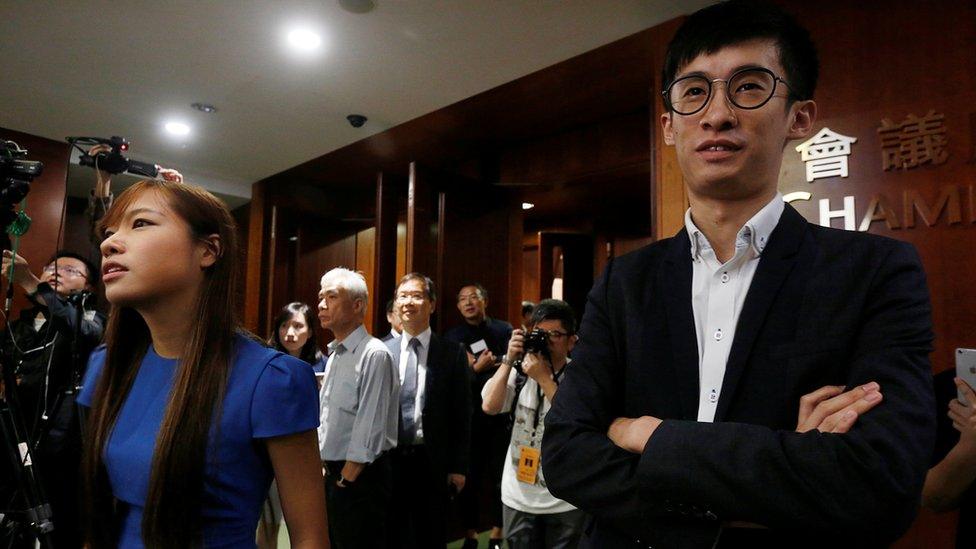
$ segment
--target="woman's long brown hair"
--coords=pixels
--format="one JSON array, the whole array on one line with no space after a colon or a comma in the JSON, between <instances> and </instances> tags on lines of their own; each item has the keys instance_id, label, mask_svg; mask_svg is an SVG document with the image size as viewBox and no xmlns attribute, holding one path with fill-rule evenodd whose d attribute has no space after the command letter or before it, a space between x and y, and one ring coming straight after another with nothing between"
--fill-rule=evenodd
<instances>
[{"instance_id":1,"label":"woman's long brown hair","mask_svg":"<svg viewBox=\"0 0 976 549\"><path fill-rule=\"evenodd\" d=\"M205 270L194 311L187 311L186 319L193 327L180 361L156 441L147 498L142 523L142 535L145 546L155 548L184 548L202 545L201 508L208 444L211 440L213 423L219 421L220 409L231 365L233 339L238 326L235 306L238 251L235 224L227 208L209 192L191 185L149 180L140 182L120 194L100 225L101 229L118 224L127 209L143 193L156 193L189 227L194 239L201 240L216 234L220 238L219 260ZM148 327L138 312L131 308L112 305L105 333L107 352L103 369L94 393L82 463L86 536L92 549L117 546L119 521L103 458L104 450L151 341Z\"/></svg>"}]
</instances>

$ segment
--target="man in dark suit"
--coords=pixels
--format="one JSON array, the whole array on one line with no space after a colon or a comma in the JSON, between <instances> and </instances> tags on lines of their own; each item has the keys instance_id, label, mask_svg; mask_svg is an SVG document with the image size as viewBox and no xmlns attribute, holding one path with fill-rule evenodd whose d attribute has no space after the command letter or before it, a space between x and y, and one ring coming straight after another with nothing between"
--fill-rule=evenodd
<instances>
[{"instance_id":1,"label":"man in dark suit","mask_svg":"<svg viewBox=\"0 0 976 549\"><path fill-rule=\"evenodd\" d=\"M422 549L446 545L447 501L464 488L469 462L470 434L470 376L467 358L461 345L439 338L430 330L430 318L437 299L434 284L427 276L412 272L402 277L395 294L396 308L402 323L402 335L389 341L387 345L400 372L400 422L397 448L393 452L394 486L390 547Z\"/></svg>"},{"instance_id":2,"label":"man in dark suit","mask_svg":"<svg viewBox=\"0 0 976 549\"><path fill-rule=\"evenodd\" d=\"M819 227L806 222L776 191L784 145L813 132L817 109L812 97L818 71L816 52L807 32L777 7L734 0L706 8L687 19L669 46L662 78L667 115L661 116L664 142L675 147L690 201L682 232L610 262L589 295L574 359L547 418L541 459L551 493L589 512L593 518L585 529L584 547L793 547L820 544L876 546L893 542L909 525L915 514L934 438L929 356L932 342L930 303L920 259L910 245L886 238ZM846 434L822 427L798 433L797 408L800 398L824 385L845 386L855 398L830 418L854 424Z\"/></svg>"},{"instance_id":3,"label":"man in dark suit","mask_svg":"<svg viewBox=\"0 0 976 549\"><path fill-rule=\"evenodd\" d=\"M402 327L398 316L394 309L394 305L395 299L390 299L386 305L386 318L391 327L390 332L385 335L380 340L385 343L400 336L402 332Z\"/></svg>"}]
</instances>

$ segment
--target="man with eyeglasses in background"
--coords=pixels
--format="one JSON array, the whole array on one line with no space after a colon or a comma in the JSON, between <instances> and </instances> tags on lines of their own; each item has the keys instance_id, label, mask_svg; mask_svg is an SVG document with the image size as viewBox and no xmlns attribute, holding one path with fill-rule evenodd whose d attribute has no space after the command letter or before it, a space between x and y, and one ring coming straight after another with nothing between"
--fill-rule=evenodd
<instances>
[{"instance_id":1,"label":"man with eyeglasses in background","mask_svg":"<svg viewBox=\"0 0 976 549\"><path fill-rule=\"evenodd\" d=\"M60 547L80 547L77 473L80 463L80 425L75 404L75 386L82 377L91 352L101 341L106 318L94 309L94 293L99 280L99 273L90 262L81 255L59 250L38 276L33 274L24 258L4 249L2 257L2 275L7 284L13 262L13 283L25 291L33 306L22 311L17 319L10 321L0 340L4 367L13 367L18 384L16 390L22 416L37 450L33 455L38 464L53 514L55 546ZM77 334L77 357L71 356ZM2 487L0 497L11 492L6 487ZM12 481L11 475L3 475L5 481Z\"/></svg>"},{"instance_id":2,"label":"man with eyeglasses in background","mask_svg":"<svg viewBox=\"0 0 976 549\"><path fill-rule=\"evenodd\" d=\"M470 374L464 352L460 345L442 338L432 332L430 322L437 298L434 282L425 275L413 271L402 277L395 290L395 305L403 330L400 336L386 343L400 376L398 440L393 453L393 505L387 547L397 549L425 549L446 546L448 501L464 489L469 469L470 435Z\"/></svg>"},{"instance_id":3,"label":"man with eyeglasses in background","mask_svg":"<svg viewBox=\"0 0 976 549\"><path fill-rule=\"evenodd\" d=\"M465 531L465 539L462 549L476 548L479 528L484 518L490 527L488 549L500 549L502 540L502 524L501 487L504 450L507 446L510 434L507 418L487 416L482 410L481 389L497 370L499 360L505 353L513 329L510 323L487 316L488 293L485 287L477 282L463 284L457 295L457 309L464 321L444 333L444 339L461 344L465 349L472 372L471 467L466 489L459 497L460 518ZM485 500L489 504L485 510Z\"/></svg>"},{"instance_id":4,"label":"man with eyeglasses in background","mask_svg":"<svg viewBox=\"0 0 976 549\"><path fill-rule=\"evenodd\" d=\"M575 313L567 302L548 298L537 305L528 323L529 332L535 329L545 332L548 353L525 352L525 331L518 329L514 331L501 365L484 386L481 393L483 411L489 415L512 414L512 428L509 446L506 452L501 491L504 533L509 549L563 549L576 547L582 530L584 514L571 504L555 497L549 492L539 459L546 417L566 367L570 363L569 354L577 341ZM519 362L520 368L512 367Z\"/></svg>"},{"instance_id":5,"label":"man with eyeglasses in background","mask_svg":"<svg viewBox=\"0 0 976 549\"><path fill-rule=\"evenodd\" d=\"M662 142L674 147L690 205L681 232L609 262L590 293L580 329L584 334L547 418L541 458L550 492L595 516L585 531L582 547L765 547L888 546L908 528L916 513L933 445L935 426L929 355L932 345L931 308L921 261L911 244L877 236L808 224L777 192L785 145L815 132L818 57L808 32L780 8L768 3L733 0L702 9L686 19L667 48L661 82L666 113L661 116Z\"/></svg>"}]
</instances>

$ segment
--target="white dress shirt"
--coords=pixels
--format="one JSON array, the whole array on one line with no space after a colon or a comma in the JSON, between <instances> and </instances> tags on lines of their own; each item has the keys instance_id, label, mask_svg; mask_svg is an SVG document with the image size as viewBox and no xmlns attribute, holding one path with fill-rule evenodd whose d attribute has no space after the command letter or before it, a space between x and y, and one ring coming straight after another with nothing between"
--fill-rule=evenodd
<instances>
[{"instance_id":1,"label":"white dress shirt","mask_svg":"<svg viewBox=\"0 0 976 549\"><path fill-rule=\"evenodd\" d=\"M425 382L427 369L426 365L430 347L431 330L429 326L425 331L416 336L412 336L403 330L400 342L399 377L401 389L404 382L409 346L409 341L415 337L419 340L419 345L417 349L417 389L415 397L415 404L414 413L416 432L414 444L423 444L423 407L425 392Z\"/></svg>"},{"instance_id":2,"label":"white dress shirt","mask_svg":"<svg viewBox=\"0 0 976 549\"><path fill-rule=\"evenodd\" d=\"M737 233L734 256L724 264L720 264L711 245L692 220L690 208L685 213L685 226L690 239L693 265L692 300L698 345L700 390L698 412L698 422L713 422L722 387L727 363L739 316L762 253L785 208L782 195L778 194L750 219Z\"/></svg>"}]
</instances>

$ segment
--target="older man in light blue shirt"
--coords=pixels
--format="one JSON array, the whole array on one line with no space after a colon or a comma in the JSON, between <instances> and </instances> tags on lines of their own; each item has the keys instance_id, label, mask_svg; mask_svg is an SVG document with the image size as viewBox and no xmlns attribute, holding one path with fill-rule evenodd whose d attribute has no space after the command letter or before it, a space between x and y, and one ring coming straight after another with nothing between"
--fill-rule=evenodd
<instances>
[{"instance_id":1,"label":"older man in light blue shirt","mask_svg":"<svg viewBox=\"0 0 976 549\"><path fill-rule=\"evenodd\" d=\"M321 325L333 332L335 339L329 346L330 354L320 395L321 411L319 433L320 452L326 477L326 495L329 512L330 539L333 547L377 547L385 543L385 529L391 496L392 474L387 451L396 446L398 433L399 395L399 377L391 356L383 343L368 334L363 324L368 297L367 287L362 275L343 268L329 270L322 278L318 309Z\"/></svg>"}]
</instances>

